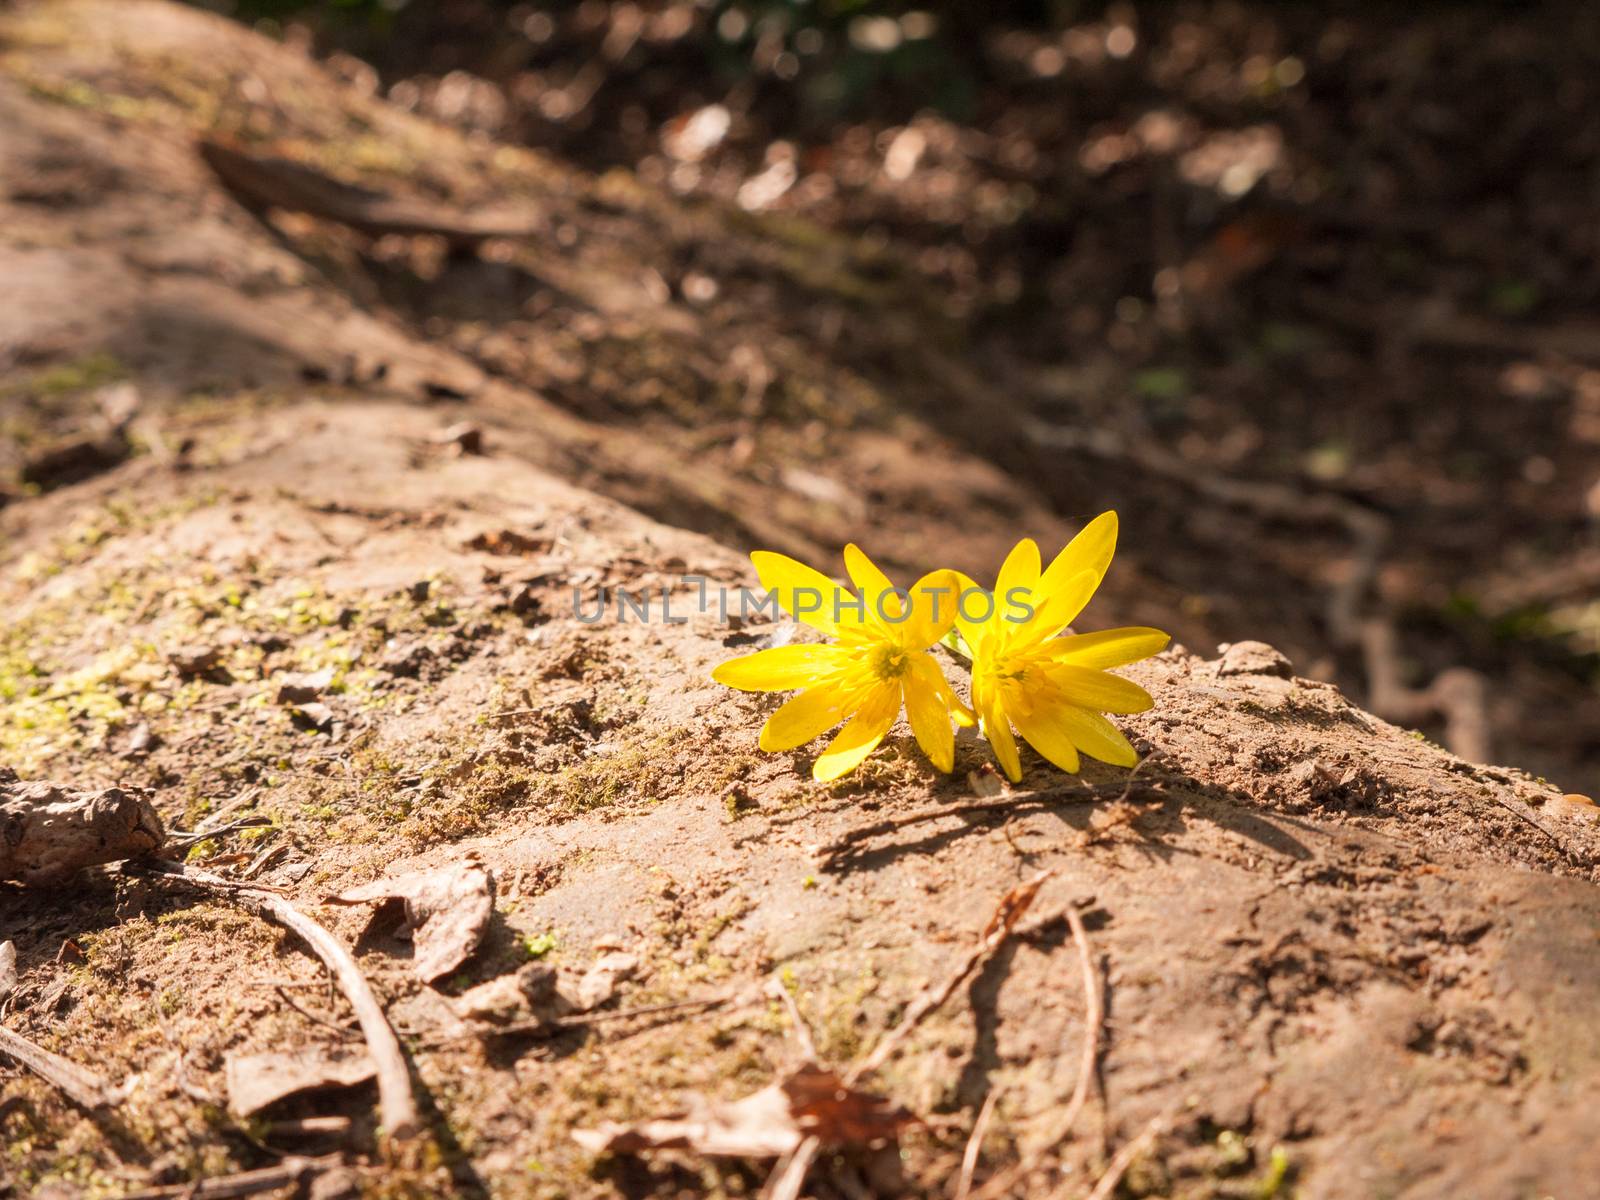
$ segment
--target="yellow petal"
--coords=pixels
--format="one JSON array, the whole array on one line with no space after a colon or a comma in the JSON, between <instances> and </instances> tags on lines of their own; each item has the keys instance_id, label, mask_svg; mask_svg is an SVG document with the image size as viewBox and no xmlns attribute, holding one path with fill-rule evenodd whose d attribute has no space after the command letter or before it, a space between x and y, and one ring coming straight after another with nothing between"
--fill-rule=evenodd
<instances>
[{"instance_id":1,"label":"yellow petal","mask_svg":"<svg viewBox=\"0 0 1600 1200\"><path fill-rule=\"evenodd\" d=\"M1137 713L1146 711L1153 707L1154 701L1145 690L1132 682L1110 673L1063 663L1051 663L1040 668L1063 693L1070 704L1080 707L1115 713Z\"/></svg>"},{"instance_id":2,"label":"yellow petal","mask_svg":"<svg viewBox=\"0 0 1600 1200\"><path fill-rule=\"evenodd\" d=\"M941 702L945 705L956 725L963 728L972 728L978 723L974 711L956 695L936 660L930 655L924 655L913 661L913 669L924 671L924 677L937 691ZM929 665L925 669L918 664L925 660Z\"/></svg>"},{"instance_id":3,"label":"yellow petal","mask_svg":"<svg viewBox=\"0 0 1600 1200\"><path fill-rule=\"evenodd\" d=\"M824 782L835 780L857 767L877 746L893 725L900 709L901 690L897 682L886 682L876 686L856 713L813 764L813 779Z\"/></svg>"},{"instance_id":4,"label":"yellow petal","mask_svg":"<svg viewBox=\"0 0 1600 1200\"><path fill-rule=\"evenodd\" d=\"M944 637L956 620L958 596L961 584L956 571L940 570L926 574L910 588L910 609L906 619L891 627L899 644L910 650L924 650Z\"/></svg>"},{"instance_id":5,"label":"yellow petal","mask_svg":"<svg viewBox=\"0 0 1600 1200\"><path fill-rule=\"evenodd\" d=\"M1126 665L1157 654L1169 644L1170 636L1162 631L1147 627L1124 627L1099 632L1067 636L1049 642L1045 649L1052 660L1092 669L1106 669Z\"/></svg>"},{"instance_id":6,"label":"yellow petal","mask_svg":"<svg viewBox=\"0 0 1600 1200\"><path fill-rule=\"evenodd\" d=\"M750 555L764 589L774 594L780 607L801 622L826 634L837 634L840 615L852 613L856 602L842 587L816 570L785 555L768 551L756 551Z\"/></svg>"},{"instance_id":7,"label":"yellow petal","mask_svg":"<svg viewBox=\"0 0 1600 1200\"><path fill-rule=\"evenodd\" d=\"M1070 707L1059 710L1060 723L1078 749L1102 761L1118 766L1133 767L1138 763L1138 753L1122 733L1108 720L1098 713L1079 708Z\"/></svg>"},{"instance_id":8,"label":"yellow petal","mask_svg":"<svg viewBox=\"0 0 1600 1200\"><path fill-rule=\"evenodd\" d=\"M909 723L919 745L937 769L947 773L953 769L954 751L954 736L951 724L951 710L943 695L950 690L938 666L930 656L923 654L912 659L909 672L902 679L903 700Z\"/></svg>"},{"instance_id":9,"label":"yellow petal","mask_svg":"<svg viewBox=\"0 0 1600 1200\"><path fill-rule=\"evenodd\" d=\"M787 701L771 715L761 730L759 743L762 750L772 752L789 750L808 743L842 721L860 702L862 693L825 685L805 691Z\"/></svg>"},{"instance_id":10,"label":"yellow petal","mask_svg":"<svg viewBox=\"0 0 1600 1200\"><path fill-rule=\"evenodd\" d=\"M992 630L997 611L993 595L964 573L953 571L957 601L955 624L975 657L983 652Z\"/></svg>"},{"instance_id":11,"label":"yellow petal","mask_svg":"<svg viewBox=\"0 0 1600 1200\"><path fill-rule=\"evenodd\" d=\"M1115 511L1108 511L1095 518L1060 552L1040 578L1039 585L1042 590L1049 591L1071 579L1084 570L1091 570L1103 577L1114 555L1118 531L1118 519Z\"/></svg>"},{"instance_id":12,"label":"yellow petal","mask_svg":"<svg viewBox=\"0 0 1600 1200\"><path fill-rule=\"evenodd\" d=\"M713 670L712 678L721 684L747 691L785 691L823 683L848 659L846 653L833 645L793 644L768 649L726 661Z\"/></svg>"},{"instance_id":13,"label":"yellow petal","mask_svg":"<svg viewBox=\"0 0 1600 1200\"><path fill-rule=\"evenodd\" d=\"M1108 569L1115 551L1119 519L1114 511L1107 511L1091 521L1058 555L1040 577L1037 590L1042 596L1042 604L1049 608L1048 620L1039 619L1040 637L1052 637L1076 618L1096 590Z\"/></svg>"},{"instance_id":14,"label":"yellow petal","mask_svg":"<svg viewBox=\"0 0 1600 1200\"><path fill-rule=\"evenodd\" d=\"M1079 756L1069 730L1060 719L1061 713L1073 711L1065 708L1053 709L1036 709L1029 713L1013 712L1013 716L1022 735L1035 750L1052 763L1070 773L1076 773L1080 766Z\"/></svg>"},{"instance_id":15,"label":"yellow petal","mask_svg":"<svg viewBox=\"0 0 1600 1200\"><path fill-rule=\"evenodd\" d=\"M902 602L888 577L852 542L844 548L844 559L847 571L860 597L865 602L866 622L880 626L884 625L887 619L899 618L902 610Z\"/></svg>"},{"instance_id":16,"label":"yellow petal","mask_svg":"<svg viewBox=\"0 0 1600 1200\"><path fill-rule=\"evenodd\" d=\"M982 728L1004 772L1012 782L1020 782L1022 775L1019 756L1006 714L1002 707L997 693L987 688L981 698L975 692L974 705L982 722Z\"/></svg>"},{"instance_id":17,"label":"yellow petal","mask_svg":"<svg viewBox=\"0 0 1600 1200\"><path fill-rule=\"evenodd\" d=\"M1100 583L1100 577L1090 569L1081 572L1064 586L1050 592L1037 592L1034 613L1012 636L1011 644L1019 649L1040 644L1060 633L1085 607Z\"/></svg>"},{"instance_id":18,"label":"yellow petal","mask_svg":"<svg viewBox=\"0 0 1600 1200\"><path fill-rule=\"evenodd\" d=\"M1011 595L1014 588L1021 588L1031 590L1039 584L1041 576L1041 558L1038 546L1032 538L1022 538L1008 555L998 573L995 592L1003 605Z\"/></svg>"}]
</instances>

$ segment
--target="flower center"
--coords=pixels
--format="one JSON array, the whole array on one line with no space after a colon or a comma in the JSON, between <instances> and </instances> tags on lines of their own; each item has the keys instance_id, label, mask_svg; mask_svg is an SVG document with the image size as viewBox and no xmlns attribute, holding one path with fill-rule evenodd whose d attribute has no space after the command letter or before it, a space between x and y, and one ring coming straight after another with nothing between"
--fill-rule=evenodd
<instances>
[{"instance_id":1,"label":"flower center","mask_svg":"<svg viewBox=\"0 0 1600 1200\"><path fill-rule=\"evenodd\" d=\"M909 668L909 655L903 648L889 644L883 644L875 648L872 660L872 671L881 680L885 680L897 678L905 674Z\"/></svg>"}]
</instances>

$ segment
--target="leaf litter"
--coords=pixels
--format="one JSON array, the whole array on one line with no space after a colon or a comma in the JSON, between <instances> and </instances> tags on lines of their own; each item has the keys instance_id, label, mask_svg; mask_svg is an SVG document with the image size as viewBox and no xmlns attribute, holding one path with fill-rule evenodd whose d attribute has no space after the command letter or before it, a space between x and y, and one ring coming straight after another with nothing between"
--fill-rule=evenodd
<instances>
[{"instance_id":1,"label":"leaf litter","mask_svg":"<svg viewBox=\"0 0 1600 1200\"><path fill-rule=\"evenodd\" d=\"M424 983L433 983L460 968L482 943L494 910L494 882L491 874L478 860L467 858L443 868L387 878L329 897L324 903L348 905L404 903L404 920L401 931L410 935L414 949L412 970Z\"/></svg>"}]
</instances>

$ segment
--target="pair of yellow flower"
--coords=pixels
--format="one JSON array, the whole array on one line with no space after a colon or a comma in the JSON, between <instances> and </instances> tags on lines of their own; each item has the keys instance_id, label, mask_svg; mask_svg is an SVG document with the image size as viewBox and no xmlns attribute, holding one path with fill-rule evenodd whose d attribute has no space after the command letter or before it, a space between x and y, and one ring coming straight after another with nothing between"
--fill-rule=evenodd
<instances>
[{"instance_id":1,"label":"pair of yellow flower","mask_svg":"<svg viewBox=\"0 0 1600 1200\"><path fill-rule=\"evenodd\" d=\"M787 613L836 641L775 647L725 662L712 675L720 683L748 691L800 691L772 714L760 733L761 749L774 752L795 749L846 722L812 767L816 780L832 781L854 769L877 747L904 709L917 742L939 771L953 770L955 725L980 725L1006 775L1015 783L1023 774L1012 726L1045 758L1068 772L1078 771L1080 751L1112 764L1133 766L1138 754L1104 714L1147 711L1154 702L1142 688L1108 671L1160 652L1169 636L1153 628L1133 627L1058 637L1082 611L1108 569L1116 547L1117 517L1108 511L1087 525L1046 569L1035 541L1023 538L1007 556L991 594L957 571L943 570L927 574L909 590L899 589L852 543L843 556L855 593L790 557L766 551L751 555L763 585ZM971 708L958 699L929 650L954 630L972 663Z\"/></svg>"}]
</instances>

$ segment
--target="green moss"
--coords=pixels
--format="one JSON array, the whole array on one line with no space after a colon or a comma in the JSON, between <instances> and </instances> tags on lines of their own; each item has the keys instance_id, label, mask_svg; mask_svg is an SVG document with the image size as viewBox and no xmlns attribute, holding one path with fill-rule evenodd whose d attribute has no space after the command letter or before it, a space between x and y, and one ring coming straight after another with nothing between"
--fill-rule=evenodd
<instances>
[{"instance_id":1,"label":"green moss","mask_svg":"<svg viewBox=\"0 0 1600 1200\"><path fill-rule=\"evenodd\" d=\"M54 399L77 394L125 378L128 370L116 357L104 352L96 352L81 358L53 365L26 376L0 384L0 400L20 396L29 396L40 399Z\"/></svg>"},{"instance_id":2,"label":"green moss","mask_svg":"<svg viewBox=\"0 0 1600 1200\"><path fill-rule=\"evenodd\" d=\"M558 947L558 937L554 931L547 931L537 935L524 935L521 941L522 948L527 958L531 960L541 959L552 953Z\"/></svg>"}]
</instances>

